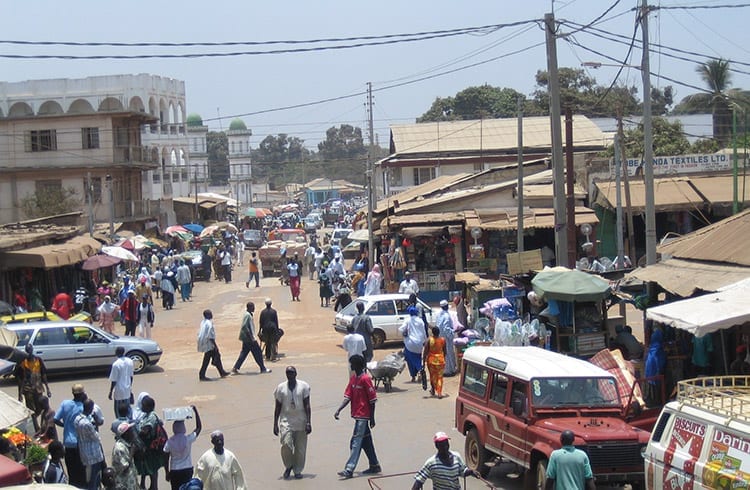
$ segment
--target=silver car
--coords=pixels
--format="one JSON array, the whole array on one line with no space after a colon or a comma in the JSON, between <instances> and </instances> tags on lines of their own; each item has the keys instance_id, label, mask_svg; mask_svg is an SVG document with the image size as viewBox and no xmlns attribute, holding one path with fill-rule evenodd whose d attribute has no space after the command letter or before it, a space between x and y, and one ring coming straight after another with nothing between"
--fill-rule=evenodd
<instances>
[{"instance_id":1,"label":"silver car","mask_svg":"<svg viewBox=\"0 0 750 490\"><path fill-rule=\"evenodd\" d=\"M48 371L74 371L82 373L108 368L116 357L115 351L118 346L124 347L126 356L133 360L135 373L142 373L148 366L157 364L162 354L162 350L156 341L134 337L122 337L108 333L87 323L74 321L51 322L47 321L22 324L11 324L4 327L17 335L17 348L23 350L26 344L31 343L34 347L34 353L44 360Z\"/></svg>"},{"instance_id":2,"label":"silver car","mask_svg":"<svg viewBox=\"0 0 750 490\"><path fill-rule=\"evenodd\" d=\"M357 313L356 302L365 302L365 311L371 318L374 330L372 337L374 349L380 347L386 342L393 341L402 341L403 337L399 334L398 329L409 316L406 311L409 305L409 294L395 293L365 296L356 299L336 314L334 325L336 331L345 335L347 326L351 324L352 320ZM434 326L438 314L430 306L418 299L418 304L424 312L429 326Z\"/></svg>"}]
</instances>

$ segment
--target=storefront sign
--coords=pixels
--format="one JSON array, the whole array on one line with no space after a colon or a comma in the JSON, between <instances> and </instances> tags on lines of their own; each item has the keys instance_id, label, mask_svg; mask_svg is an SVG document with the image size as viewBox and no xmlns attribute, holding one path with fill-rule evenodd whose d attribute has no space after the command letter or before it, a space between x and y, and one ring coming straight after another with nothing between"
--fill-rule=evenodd
<instances>
[{"instance_id":1,"label":"storefront sign","mask_svg":"<svg viewBox=\"0 0 750 490\"><path fill-rule=\"evenodd\" d=\"M537 270L542 270L544 266L543 266L541 250L539 249L517 253L508 253L506 256L508 271L508 273L512 275L525 273Z\"/></svg>"},{"instance_id":2,"label":"storefront sign","mask_svg":"<svg viewBox=\"0 0 750 490\"><path fill-rule=\"evenodd\" d=\"M664 156L654 157L653 162L654 175L678 174L704 172L724 171L731 170L733 163L733 156L726 154L696 154L692 155ZM644 160L640 159L628 159L626 163L628 171L628 175L643 175L643 166ZM611 176L615 177L615 169L614 160L610 160L610 172Z\"/></svg>"}]
</instances>

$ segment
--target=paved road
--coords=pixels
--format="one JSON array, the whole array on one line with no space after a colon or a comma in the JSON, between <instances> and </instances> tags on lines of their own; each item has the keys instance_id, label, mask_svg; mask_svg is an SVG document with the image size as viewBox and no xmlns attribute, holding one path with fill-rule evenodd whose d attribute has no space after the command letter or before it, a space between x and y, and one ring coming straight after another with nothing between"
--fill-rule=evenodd
<instances>
[{"instance_id":1,"label":"paved road","mask_svg":"<svg viewBox=\"0 0 750 490\"><path fill-rule=\"evenodd\" d=\"M288 287L282 287L277 278L263 278L260 288L245 288L245 273L235 270L233 283L196 283L192 303L178 302L174 310L164 311L157 307L153 336L166 352L158 366L135 378L134 392L148 391L157 401L157 409L194 404L199 408L204 422L204 432L192 448L194 462L210 445L208 434L217 428L225 432L226 446L237 455L243 466L249 488L370 488L364 476L341 482L336 475L348 458L348 445L353 423L347 416L336 422L332 415L340 402L347 380L345 355L340 346L341 336L331 328L334 314L331 308L320 308L317 283L303 278L301 302L292 302ZM379 391L374 438L375 446L385 474L410 473L405 476L379 479L380 488L410 488L413 474L435 450L430 437L438 430L451 434L453 448L463 453L464 438L452 428L457 378L446 379L446 391L451 395L441 400L433 399L416 384L410 383L407 374L402 374L395 382L392 394ZM250 356L240 375L218 380L216 370L209 366L210 382L199 382L197 373L202 355L196 352L195 340L203 308L213 309L219 347L228 370L239 352L238 329L245 302L254 301L259 312L265 297L272 298L285 334L279 347L284 359L271 365L273 373L261 376ZM299 378L310 383L313 431L309 439L307 464L303 480L283 481L278 438L272 434L273 409L272 390L284 379L284 367L291 364L297 366ZM103 373L80 379L90 396L101 405L109 423L113 413L107 395L109 383ZM68 376L54 378L51 384L54 407L70 394L70 385L78 378ZM498 475L494 480L499 488L520 489L520 480ZM111 454L113 439L105 430L103 437L105 452ZM487 488L476 480L469 478L467 489ZM0 387L15 397L15 387L5 381ZM376 360L383 357L394 348L376 351ZM364 454L357 469L362 470L368 466ZM169 488L161 473L160 488Z\"/></svg>"}]
</instances>

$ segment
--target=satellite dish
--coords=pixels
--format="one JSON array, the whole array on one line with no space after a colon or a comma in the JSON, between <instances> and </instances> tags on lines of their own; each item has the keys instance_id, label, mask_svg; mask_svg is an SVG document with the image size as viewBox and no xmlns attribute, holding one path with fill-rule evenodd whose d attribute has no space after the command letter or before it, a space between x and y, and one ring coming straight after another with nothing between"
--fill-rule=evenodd
<instances>
[{"instance_id":1,"label":"satellite dish","mask_svg":"<svg viewBox=\"0 0 750 490\"><path fill-rule=\"evenodd\" d=\"M474 239L474 244L476 245L477 244L477 240L481 237L483 233L481 228L479 227L475 227L471 229L470 233L473 239Z\"/></svg>"}]
</instances>

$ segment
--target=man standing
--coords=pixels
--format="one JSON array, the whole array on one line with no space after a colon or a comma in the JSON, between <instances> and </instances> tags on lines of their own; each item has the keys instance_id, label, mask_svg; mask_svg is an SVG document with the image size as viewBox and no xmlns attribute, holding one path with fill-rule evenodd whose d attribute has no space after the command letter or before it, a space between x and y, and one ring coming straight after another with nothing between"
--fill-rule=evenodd
<instances>
[{"instance_id":1,"label":"man standing","mask_svg":"<svg viewBox=\"0 0 750 490\"><path fill-rule=\"evenodd\" d=\"M426 480L431 478L434 489L456 490L460 490L459 477L464 476L474 475L474 472L466 466L459 453L449 449L449 438L445 432L437 432L432 439L438 452L428 459L416 475L412 490L421 490Z\"/></svg>"},{"instance_id":2,"label":"man standing","mask_svg":"<svg viewBox=\"0 0 750 490\"><path fill-rule=\"evenodd\" d=\"M595 490L595 485L589 459L586 453L573 445L575 437L572 431L564 430L559 438L563 448L553 451L550 457L546 473L546 479L545 490L556 490L578 489Z\"/></svg>"},{"instance_id":3,"label":"man standing","mask_svg":"<svg viewBox=\"0 0 750 490\"><path fill-rule=\"evenodd\" d=\"M134 367L132 359L125 357L125 351L123 346L117 346L116 351L117 359L112 363L109 379L111 382L108 398L114 401L114 408L115 416L119 416L122 411L120 407L127 407L127 412L129 415L132 396L132 385L134 373Z\"/></svg>"},{"instance_id":4,"label":"man standing","mask_svg":"<svg viewBox=\"0 0 750 490\"><path fill-rule=\"evenodd\" d=\"M62 402L54 417L55 424L59 426L63 427L63 443L65 447L65 461L70 484L79 488L86 488L87 483L86 476L86 471L81 459L78 446L78 441L75 426L75 419L83 410L83 403L87 398L83 384L77 383L72 386L72 400L66 400Z\"/></svg>"},{"instance_id":5,"label":"man standing","mask_svg":"<svg viewBox=\"0 0 750 490\"><path fill-rule=\"evenodd\" d=\"M198 460L195 471L195 476L202 481L204 490L245 490L246 488L243 471L238 461L232 452L224 448L224 436L222 432L217 430L211 434L211 441L213 448L206 451Z\"/></svg>"},{"instance_id":6,"label":"man standing","mask_svg":"<svg viewBox=\"0 0 750 490\"><path fill-rule=\"evenodd\" d=\"M136 295L135 290L131 289L127 292L127 297L121 306L121 308L125 325L125 336L135 336L139 305Z\"/></svg>"},{"instance_id":7,"label":"man standing","mask_svg":"<svg viewBox=\"0 0 750 490\"><path fill-rule=\"evenodd\" d=\"M74 304L71 297L65 290L61 290L54 298L52 304L51 310L64 320L69 320L71 313L74 309Z\"/></svg>"},{"instance_id":8,"label":"man standing","mask_svg":"<svg viewBox=\"0 0 750 490\"><path fill-rule=\"evenodd\" d=\"M355 355L350 360L350 365L355 374L351 378L346 388L343 401L334 414L334 418L338 421L341 410L351 403L351 417L356 421L350 443L350 456L343 470L337 473L344 479L352 478L361 452L363 449L369 461L369 468L361 473L366 474L379 474L382 470L379 464L372 439L371 428L375 428L375 404L377 400L376 391L370 377L365 371L365 362L362 356Z\"/></svg>"},{"instance_id":9,"label":"man standing","mask_svg":"<svg viewBox=\"0 0 750 490\"><path fill-rule=\"evenodd\" d=\"M222 247L219 251L220 264L222 269L222 274L224 278L226 283L231 282L232 256L231 252L228 247Z\"/></svg>"},{"instance_id":10,"label":"man standing","mask_svg":"<svg viewBox=\"0 0 750 490\"><path fill-rule=\"evenodd\" d=\"M420 289L416 280L411 277L411 272L407 270L404 275L404 279L400 283L398 292L402 294L418 294Z\"/></svg>"},{"instance_id":11,"label":"man standing","mask_svg":"<svg viewBox=\"0 0 750 490\"><path fill-rule=\"evenodd\" d=\"M372 337L374 330L371 318L364 311L365 303L359 300L356 305L357 313L352 320L352 324L356 333L359 333L364 339L366 348L364 354L365 362L368 363L373 359L373 350Z\"/></svg>"},{"instance_id":12,"label":"man standing","mask_svg":"<svg viewBox=\"0 0 750 490\"><path fill-rule=\"evenodd\" d=\"M364 352L366 349L366 344L364 338L361 334L355 332L355 328L352 322L352 324L347 325L347 332L342 341L342 347L347 353L347 366L349 366L349 361L353 356L358 355L364 357ZM349 376L353 373L349 370Z\"/></svg>"},{"instance_id":13,"label":"man standing","mask_svg":"<svg viewBox=\"0 0 750 490\"><path fill-rule=\"evenodd\" d=\"M210 379L206 377L206 371L210 361L217 369L222 378L228 376L230 373L224 370L221 360L221 355L215 340L216 335L212 319L212 311L208 309L203 311L203 319L201 323L197 339L197 349L204 354L201 367L199 371L199 381L207 381Z\"/></svg>"},{"instance_id":14,"label":"man standing","mask_svg":"<svg viewBox=\"0 0 750 490\"><path fill-rule=\"evenodd\" d=\"M246 359L248 354L252 353L254 360L258 365L262 373L269 373L272 371L266 368L263 361L263 355L259 343L257 342L253 317L255 306L253 302L246 303L246 310L243 316L241 327L239 335L239 339L242 343L242 348L231 372L233 374L238 374L240 368Z\"/></svg>"},{"instance_id":15,"label":"man standing","mask_svg":"<svg viewBox=\"0 0 750 490\"><path fill-rule=\"evenodd\" d=\"M309 280L313 280L316 269L315 264L315 248L312 243L306 248L304 255L304 262L308 270Z\"/></svg>"},{"instance_id":16,"label":"man standing","mask_svg":"<svg viewBox=\"0 0 750 490\"><path fill-rule=\"evenodd\" d=\"M192 278L189 266L183 261L180 261L180 264L176 271L175 276L180 289L181 294L181 298L183 302L191 300L191 290Z\"/></svg>"},{"instance_id":17,"label":"man standing","mask_svg":"<svg viewBox=\"0 0 750 490\"><path fill-rule=\"evenodd\" d=\"M260 334L260 338L265 344L265 356L266 360L274 362L277 360L278 350L279 330L278 316L276 310L272 308L272 300L266 297L265 302L266 307L261 313L259 318Z\"/></svg>"},{"instance_id":18,"label":"man standing","mask_svg":"<svg viewBox=\"0 0 750 490\"><path fill-rule=\"evenodd\" d=\"M440 303L441 310L436 319L436 326L440 329L440 334L445 340L446 348L444 376L452 376L456 374L458 370L455 350L453 341L454 337L453 322L449 312L449 304L447 300L443 299Z\"/></svg>"},{"instance_id":19,"label":"man standing","mask_svg":"<svg viewBox=\"0 0 750 490\"><path fill-rule=\"evenodd\" d=\"M285 467L283 478L288 480L293 470L295 479L301 479L306 457L307 438L311 431L310 386L305 381L297 380L297 372L295 366L287 366L286 371L287 381L278 385L274 392L275 405L273 434L280 437L282 461Z\"/></svg>"},{"instance_id":20,"label":"man standing","mask_svg":"<svg viewBox=\"0 0 750 490\"><path fill-rule=\"evenodd\" d=\"M89 490L98 490L101 479L101 473L104 468L104 456L101 441L98 431L91 418L95 405L93 400L87 399L83 404L83 411L77 415L74 422L81 462L85 467L86 488Z\"/></svg>"},{"instance_id":21,"label":"man standing","mask_svg":"<svg viewBox=\"0 0 750 490\"><path fill-rule=\"evenodd\" d=\"M39 357L34 355L34 348L32 344L28 343L25 347L27 357L17 364L15 375L18 383L18 402L25 400L25 404L28 409L32 411L32 419L35 431L39 431L40 427L38 418L42 413L43 409L40 397L44 396L46 390L47 398L52 397L51 392L48 384L46 367L44 361Z\"/></svg>"},{"instance_id":22,"label":"man standing","mask_svg":"<svg viewBox=\"0 0 750 490\"><path fill-rule=\"evenodd\" d=\"M256 289L259 286L259 262L257 256L257 252L253 251L249 260L248 270L249 272L248 280L246 282L246 288L249 288L250 283L254 280Z\"/></svg>"}]
</instances>

